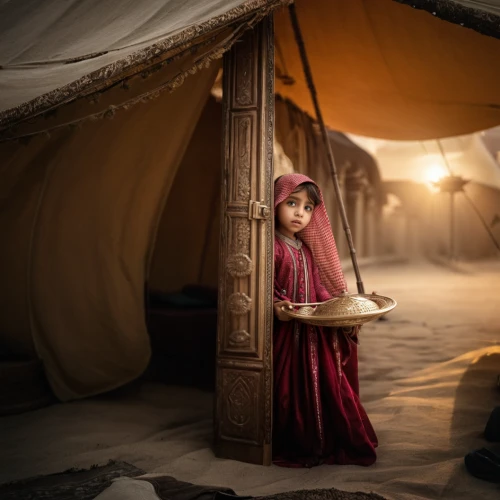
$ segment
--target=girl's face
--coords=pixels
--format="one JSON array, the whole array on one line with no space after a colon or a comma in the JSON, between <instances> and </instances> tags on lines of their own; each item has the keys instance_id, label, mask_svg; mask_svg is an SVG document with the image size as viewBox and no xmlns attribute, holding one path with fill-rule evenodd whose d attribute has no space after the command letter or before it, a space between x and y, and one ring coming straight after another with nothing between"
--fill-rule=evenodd
<instances>
[{"instance_id":1,"label":"girl's face","mask_svg":"<svg viewBox=\"0 0 500 500\"><path fill-rule=\"evenodd\" d=\"M295 238L295 234L305 228L310 222L314 209L314 203L308 198L306 189L293 193L286 199L277 206L276 213L276 223L278 231L285 236L291 238Z\"/></svg>"}]
</instances>

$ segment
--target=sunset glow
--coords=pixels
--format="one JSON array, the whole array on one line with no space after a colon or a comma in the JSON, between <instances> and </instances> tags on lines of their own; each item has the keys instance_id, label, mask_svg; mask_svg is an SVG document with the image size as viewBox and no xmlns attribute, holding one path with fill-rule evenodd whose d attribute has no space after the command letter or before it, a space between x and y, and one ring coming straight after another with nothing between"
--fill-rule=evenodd
<instances>
[{"instance_id":1,"label":"sunset glow","mask_svg":"<svg viewBox=\"0 0 500 500\"><path fill-rule=\"evenodd\" d=\"M432 163L425 171L424 178L425 176L425 181L429 188L434 191L438 191L434 184L447 175L448 173L445 167L437 163Z\"/></svg>"}]
</instances>

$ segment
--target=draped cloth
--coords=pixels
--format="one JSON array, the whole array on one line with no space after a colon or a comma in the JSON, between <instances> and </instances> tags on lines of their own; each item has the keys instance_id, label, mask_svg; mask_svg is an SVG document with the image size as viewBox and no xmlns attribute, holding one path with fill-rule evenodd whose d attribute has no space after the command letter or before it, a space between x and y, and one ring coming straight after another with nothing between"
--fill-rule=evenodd
<instances>
[{"instance_id":1,"label":"draped cloth","mask_svg":"<svg viewBox=\"0 0 500 500\"><path fill-rule=\"evenodd\" d=\"M375 448L378 444L374 430L359 399L356 337L352 338L340 329L316 327L295 321L283 322L275 319L273 338L274 394L273 458L274 464L290 467L308 467L322 463L370 465L376 460ZM288 300L297 303L324 301L340 293L346 286L338 258L327 261L326 271L316 264L315 257L321 241L318 235L326 235L326 228L319 229L324 221L322 203L315 208L309 227L299 233L300 239L294 240L277 233L275 239L275 268L274 301ZM287 198L300 183L312 181L304 175L292 174L278 178L275 189L275 207ZM322 276L330 270L336 277L334 293L322 284ZM331 239L325 239L325 246L334 255L334 248L329 243L334 240L330 230ZM315 238L311 229L319 231ZM323 248L322 256L328 252Z\"/></svg>"},{"instance_id":2,"label":"draped cloth","mask_svg":"<svg viewBox=\"0 0 500 500\"><path fill-rule=\"evenodd\" d=\"M150 356L150 342L145 319L144 287L161 214L219 68L217 63L188 77L175 94L164 93L157 99L116 114L115 119L90 122L80 129L55 132L51 138L35 138L28 149L21 144L5 144L0 147L3 163L0 169L0 231L3 237L0 253L0 304L0 351L3 345L15 356L22 358L37 355L41 359L51 388L59 400L68 401L109 391L125 384L141 375L147 367Z\"/></svg>"}]
</instances>

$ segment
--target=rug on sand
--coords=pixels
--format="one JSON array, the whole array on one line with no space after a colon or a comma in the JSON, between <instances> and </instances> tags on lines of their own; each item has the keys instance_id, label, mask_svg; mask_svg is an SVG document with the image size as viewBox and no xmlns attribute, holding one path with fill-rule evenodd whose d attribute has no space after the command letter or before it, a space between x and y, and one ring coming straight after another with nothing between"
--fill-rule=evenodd
<instances>
[{"instance_id":1,"label":"rug on sand","mask_svg":"<svg viewBox=\"0 0 500 500\"><path fill-rule=\"evenodd\" d=\"M119 477L136 477L146 472L124 462L110 460L106 466L93 466L89 469L72 469L59 473L43 476L39 476L7 483L0 486L0 499L7 500L92 500L111 484L112 480Z\"/></svg>"},{"instance_id":2,"label":"rug on sand","mask_svg":"<svg viewBox=\"0 0 500 500\"><path fill-rule=\"evenodd\" d=\"M335 488L331 488L312 490L306 490L288 491L271 495L254 497L248 496L238 496L235 492L228 488L222 488L214 486L198 486L193 484L180 481L170 476L157 476L155 477L137 477L138 480L150 482L154 487L157 497L161 500L228 500L232 498L240 500L246 500L251 498L253 500L385 500L384 498L374 493L352 492L338 490Z\"/></svg>"},{"instance_id":3,"label":"rug on sand","mask_svg":"<svg viewBox=\"0 0 500 500\"><path fill-rule=\"evenodd\" d=\"M249 496L238 496L231 490L227 488L220 488L212 486L199 486L177 480L170 476L158 476L154 477L141 477L136 479L150 482L154 487L157 497L161 500L227 500L232 499L245 500L249 499L256 500L386 500L375 493L353 492L348 492L335 489L336 488L290 491L264 496L253 497Z\"/></svg>"},{"instance_id":4,"label":"rug on sand","mask_svg":"<svg viewBox=\"0 0 500 500\"><path fill-rule=\"evenodd\" d=\"M353 492L340 491L334 488L290 491L271 495L254 497L237 495L232 489L226 487L208 486L202 486L177 480L170 476L137 477L146 474L143 470L124 462L111 461L105 466L94 466L87 470L83 469L70 469L61 473L35 477L8 483L0 486L0 500L92 500L107 489L115 478L126 477L151 483L156 493L156 499L165 500L226 500L233 499L244 500L248 499L259 500L386 500L375 493Z\"/></svg>"},{"instance_id":5,"label":"rug on sand","mask_svg":"<svg viewBox=\"0 0 500 500\"><path fill-rule=\"evenodd\" d=\"M341 491L334 488L328 489L300 490L281 493L263 497L255 497L256 500L327 500L385 500L385 498L374 493L354 492Z\"/></svg>"}]
</instances>

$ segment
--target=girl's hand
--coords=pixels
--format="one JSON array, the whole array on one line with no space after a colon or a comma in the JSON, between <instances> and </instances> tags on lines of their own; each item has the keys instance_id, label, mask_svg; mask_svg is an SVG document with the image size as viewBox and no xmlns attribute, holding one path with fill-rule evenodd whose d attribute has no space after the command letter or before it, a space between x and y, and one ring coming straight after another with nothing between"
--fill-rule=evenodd
<instances>
[{"instance_id":1,"label":"girl's hand","mask_svg":"<svg viewBox=\"0 0 500 500\"><path fill-rule=\"evenodd\" d=\"M290 310L293 310L293 306L291 302L287 301L277 301L279 302L274 302L274 313L277 318L281 321L289 321L292 319L288 315L283 312L282 307L284 307Z\"/></svg>"}]
</instances>

